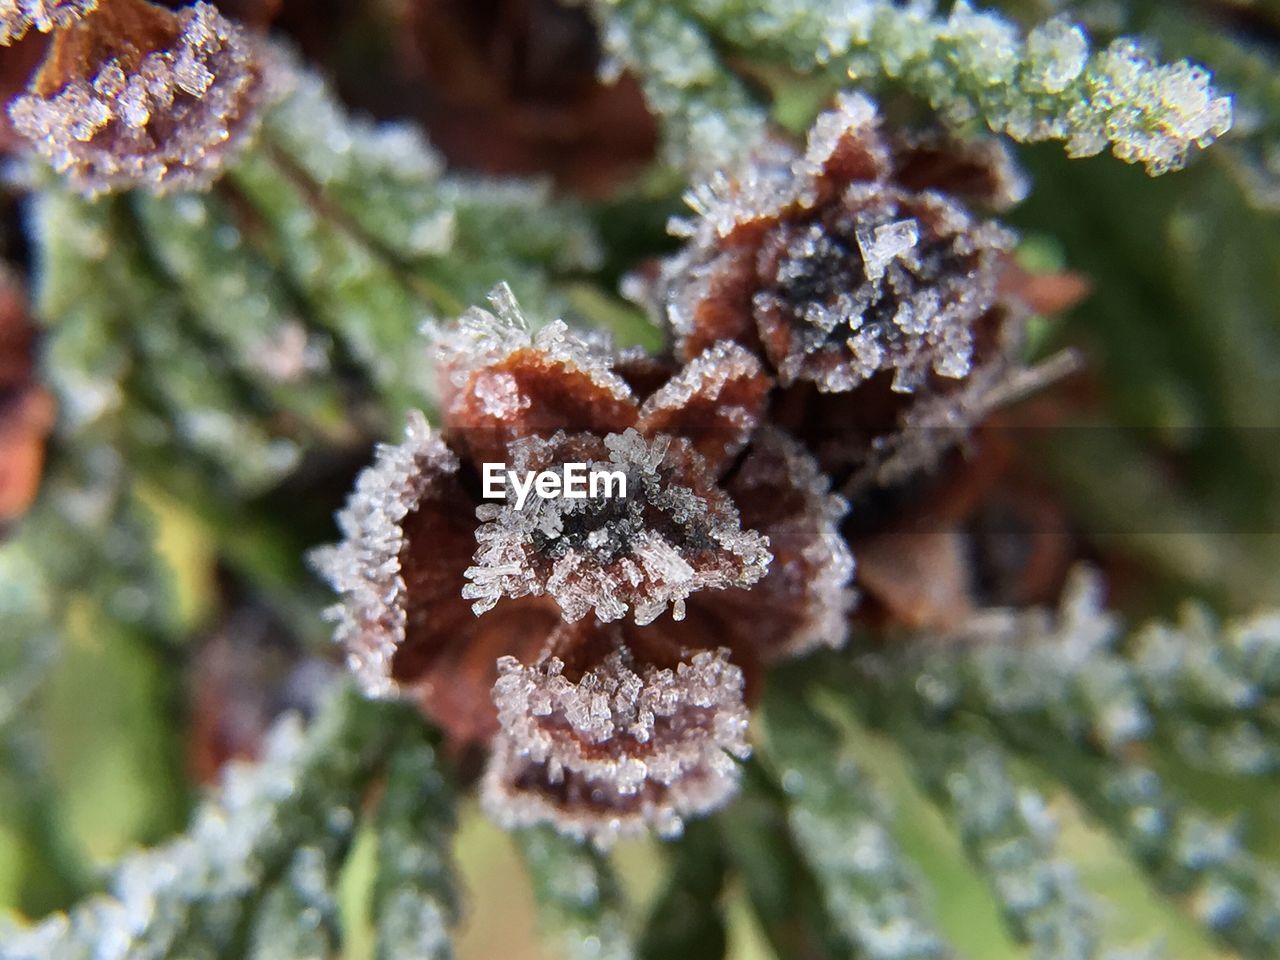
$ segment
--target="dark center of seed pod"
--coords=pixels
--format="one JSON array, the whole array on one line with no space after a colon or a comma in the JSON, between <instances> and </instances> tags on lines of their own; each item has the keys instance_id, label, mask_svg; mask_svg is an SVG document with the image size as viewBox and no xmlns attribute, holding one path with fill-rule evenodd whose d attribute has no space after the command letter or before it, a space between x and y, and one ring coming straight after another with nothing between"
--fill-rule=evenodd
<instances>
[{"instance_id":1,"label":"dark center of seed pod","mask_svg":"<svg viewBox=\"0 0 1280 960\"><path fill-rule=\"evenodd\" d=\"M636 430L605 436L559 433L549 439L529 438L513 446L513 475L531 478L540 473L561 471L567 463L585 467L591 496L569 496L566 488L550 498L531 494L522 501L509 487L505 504L486 503L476 513L483 522L476 535L479 548L463 596L473 600L478 613L492 608L502 596L549 595L555 598L567 619L576 621L590 612L603 621L617 620L632 609L637 623L649 623L670 606L678 620L683 614L683 600L695 591L750 585L762 576L770 560L766 537L741 528L737 511L690 442L660 435L648 440Z\"/></svg>"}]
</instances>

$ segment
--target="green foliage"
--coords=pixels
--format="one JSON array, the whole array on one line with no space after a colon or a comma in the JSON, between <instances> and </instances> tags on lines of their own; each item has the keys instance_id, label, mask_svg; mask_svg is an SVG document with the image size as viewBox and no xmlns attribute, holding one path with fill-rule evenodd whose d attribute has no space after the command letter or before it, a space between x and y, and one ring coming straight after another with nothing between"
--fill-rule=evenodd
<instances>
[{"instance_id":1,"label":"green foliage","mask_svg":"<svg viewBox=\"0 0 1280 960\"><path fill-rule=\"evenodd\" d=\"M244 952L252 956L288 957L324 955L338 939L334 885L338 868L349 846L364 793L405 726L405 711L373 704L349 691L337 692L304 734L296 717L274 730L260 764L230 768L220 792L196 811L187 833L163 846L127 857L115 870L110 892L8 939L5 955L17 958L88 958L103 944L142 945L154 956L220 957Z\"/></svg>"},{"instance_id":2,"label":"green foliage","mask_svg":"<svg viewBox=\"0 0 1280 960\"><path fill-rule=\"evenodd\" d=\"M775 697L769 702L765 716L768 754L780 768L775 772L786 799L788 828L801 856L814 875L830 918L855 954L892 958L933 958L945 955L944 945L924 916L913 870L906 865L884 822L886 813L869 780L842 741L836 727L794 697Z\"/></svg>"},{"instance_id":3,"label":"green foliage","mask_svg":"<svg viewBox=\"0 0 1280 960\"><path fill-rule=\"evenodd\" d=\"M571 960L598 958L605 960L627 960L636 954L626 927L618 882L605 858L589 846L562 836L547 828L519 832L517 840L530 876L545 931L557 954Z\"/></svg>"},{"instance_id":4,"label":"green foliage","mask_svg":"<svg viewBox=\"0 0 1280 960\"><path fill-rule=\"evenodd\" d=\"M1062 17L1051 20L1024 35L1018 25L996 13L976 10L962 0L944 17L927 4L898 4L884 0L713 0L668 4L650 0L596 0L611 54L644 76L651 101L675 122L668 132L677 141L677 156L702 169L738 155L760 139L766 112L722 51L727 47L764 64L782 64L807 74L817 67L841 84L838 68L861 83L891 80L927 102L953 125L977 121L1020 142L1061 140L1071 156L1091 156L1110 146L1117 158L1143 165L1153 174L1182 167L1192 146L1206 146L1231 126L1231 102L1215 93L1204 70L1186 62L1159 65L1137 40L1122 38L1094 52L1083 29Z\"/></svg>"}]
</instances>

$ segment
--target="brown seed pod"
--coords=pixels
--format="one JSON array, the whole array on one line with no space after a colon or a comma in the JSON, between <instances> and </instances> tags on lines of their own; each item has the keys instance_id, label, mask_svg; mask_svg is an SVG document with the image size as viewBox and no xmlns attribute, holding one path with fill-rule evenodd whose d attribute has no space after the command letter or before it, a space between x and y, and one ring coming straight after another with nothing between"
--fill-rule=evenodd
<instances>
[{"instance_id":1,"label":"brown seed pod","mask_svg":"<svg viewBox=\"0 0 1280 960\"><path fill-rule=\"evenodd\" d=\"M691 197L700 217L677 227L691 242L664 270L659 300L683 356L701 351L710 341L728 338L756 344L784 386L807 380L825 392L849 392L884 370L892 375L892 390L909 394L932 377L961 379L971 370L974 346L973 326L996 305L1000 254L1012 244L1012 235L992 222L975 217L954 197L937 190L932 177L954 175L964 190L1017 195L1012 174L991 172L984 184L977 171L993 167L996 151L971 149L947 168L940 141L891 141L881 133L875 107L865 96L842 95L838 107L817 120L802 156L776 148L737 179L722 177Z\"/></svg>"},{"instance_id":2,"label":"brown seed pod","mask_svg":"<svg viewBox=\"0 0 1280 960\"><path fill-rule=\"evenodd\" d=\"M607 81L600 74L602 54L596 25L587 7L550 0L419 0L392 5L401 74L414 92L411 107L451 165L502 175L550 174L562 188L605 197L627 177L639 172L652 159L658 142L657 123L648 110L638 81L627 73Z\"/></svg>"},{"instance_id":3,"label":"brown seed pod","mask_svg":"<svg viewBox=\"0 0 1280 960\"><path fill-rule=\"evenodd\" d=\"M875 105L859 94L847 94L816 121L803 153L774 141L749 166L735 175L722 174L689 195L696 217L672 225L689 242L649 283L634 278L630 288L669 326L678 356L687 359L711 342L735 341L762 357L782 385L768 419L804 442L847 496L898 483L928 469L991 410L1048 378L1022 368L1020 358L1027 310L1048 300L1012 262L1013 233L972 211L1003 209L1020 199L1026 188L1007 151L994 139L962 140L940 133L892 134L882 130Z\"/></svg>"},{"instance_id":4,"label":"brown seed pod","mask_svg":"<svg viewBox=\"0 0 1280 960\"><path fill-rule=\"evenodd\" d=\"M675 710L685 684L711 671L724 682L723 715L738 717L746 684L762 663L846 637L852 560L837 530L845 509L804 449L771 430L757 431L770 385L757 359L737 344L714 345L681 369L646 362L556 324L532 334L507 289L492 296L497 314L476 310L437 341L444 428L436 434L415 414L403 445L382 447L339 517L346 540L317 554L316 563L343 597L333 612L352 667L372 693L409 696L460 745L497 739L485 790L491 806L510 802L500 819L513 823L549 819L571 832L609 835L602 822L665 826L722 801L736 782L724 759L745 749L737 734L707 737L672 713L667 720L688 734L676 749L680 764L641 783L610 779L648 749L636 743L589 740L622 765L568 767L525 735L544 728L532 692L523 701L500 683L499 666L522 684L603 684L619 690L659 689ZM576 499L558 495L483 501L481 479L484 456L521 472L551 470L569 462L617 468L628 480L625 495Z\"/></svg>"},{"instance_id":5,"label":"brown seed pod","mask_svg":"<svg viewBox=\"0 0 1280 960\"><path fill-rule=\"evenodd\" d=\"M256 128L264 93L263 64L256 42L209 3L199 2L175 12L143 0L102 0L91 10L55 31L48 54L27 92L8 107L13 128L77 188L88 195L140 186L156 191L204 188L218 175L226 161Z\"/></svg>"}]
</instances>

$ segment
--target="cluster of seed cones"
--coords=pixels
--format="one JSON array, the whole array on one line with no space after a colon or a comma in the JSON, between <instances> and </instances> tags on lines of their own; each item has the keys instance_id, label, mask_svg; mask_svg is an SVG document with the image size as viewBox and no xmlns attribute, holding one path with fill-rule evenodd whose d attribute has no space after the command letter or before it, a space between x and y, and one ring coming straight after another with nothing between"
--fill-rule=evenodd
<instances>
[{"instance_id":1,"label":"cluster of seed cones","mask_svg":"<svg viewBox=\"0 0 1280 960\"><path fill-rule=\"evenodd\" d=\"M217 176L229 156L255 128L265 88L262 52L242 28L222 16L212 4L198 2L175 12L144 0L0 0L0 46L15 44L34 31L52 34L42 63L30 79L26 93L13 99L7 111L12 128L79 190L90 195L121 188L144 187L157 192L205 187Z\"/></svg>"},{"instance_id":2,"label":"cluster of seed cones","mask_svg":"<svg viewBox=\"0 0 1280 960\"><path fill-rule=\"evenodd\" d=\"M769 663L848 641L858 606L851 510L930 468L962 434L1029 378L1018 358L1027 309L1010 291L1020 288L1008 231L971 212L1016 201L1021 185L1005 153L993 144L885 135L872 102L852 94L819 119L803 153L775 143L748 170L719 178L692 198L698 216L675 227L688 241L683 251L629 287L670 334L668 351L654 356L554 322L533 331L505 286L435 338L440 427L413 414L403 444L382 447L338 518L345 540L316 554L316 562L343 599L332 611L352 668L370 693L410 697L460 750L488 748L482 795L490 814L509 827L544 822L600 842L651 828L668 834L732 796L748 746L748 706ZM483 498L485 463L524 472L555 471L572 462L625 476L626 495Z\"/></svg>"}]
</instances>

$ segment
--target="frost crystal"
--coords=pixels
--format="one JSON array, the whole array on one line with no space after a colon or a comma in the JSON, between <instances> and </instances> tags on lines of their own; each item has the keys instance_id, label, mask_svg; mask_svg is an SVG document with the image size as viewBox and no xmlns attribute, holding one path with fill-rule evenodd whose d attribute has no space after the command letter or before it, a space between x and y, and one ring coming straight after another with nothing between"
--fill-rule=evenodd
<instances>
[{"instance_id":1,"label":"frost crystal","mask_svg":"<svg viewBox=\"0 0 1280 960\"><path fill-rule=\"evenodd\" d=\"M806 379L829 393L850 391L882 371L892 371L894 391L911 392L933 376L960 380L971 371L974 325L996 306L1000 256L1013 242L1009 232L978 219L938 190L954 185L958 191L998 205L1019 194L1019 183L1002 151L957 145L952 158L939 138L887 140L877 128L875 104L857 94L841 96L838 108L820 117L810 133L807 149L784 169L771 153L764 167L751 167L735 182L722 177L694 199L703 217L679 230L693 239L686 250L667 264L661 284L661 306L686 357L725 337L758 344L784 386Z\"/></svg>"},{"instance_id":2,"label":"frost crystal","mask_svg":"<svg viewBox=\"0 0 1280 960\"><path fill-rule=\"evenodd\" d=\"M93 11L98 6L98 0L0 0L0 45L8 45L20 39L32 28L46 33L56 28L65 27Z\"/></svg>"},{"instance_id":3,"label":"frost crystal","mask_svg":"<svg viewBox=\"0 0 1280 960\"><path fill-rule=\"evenodd\" d=\"M742 528L733 503L715 484L703 460L685 440L660 435L648 441L636 430L600 437L559 432L550 439L527 438L512 445L513 468L519 475L553 469L567 462L586 463L588 471L618 472L626 479L625 495L609 495L602 484L596 497L529 497L520 510L510 488L506 504L485 504L478 509L476 565L467 570L468 583L462 595L473 600L477 615L493 608L501 597L551 595L569 621L576 621L590 613L608 623L632 611L637 624L649 624L670 606L677 621L684 616L684 599L698 590L751 586L763 576L771 558L766 537Z\"/></svg>"},{"instance_id":4,"label":"frost crystal","mask_svg":"<svg viewBox=\"0 0 1280 960\"><path fill-rule=\"evenodd\" d=\"M140 0L113 0L112 4L55 34L50 56L27 95L15 99L8 110L15 129L79 190L89 195L141 185L157 192L206 187L217 175L228 158L256 128L264 85L259 53L242 29L220 15L212 5L202 2L174 13ZM107 50L101 61L84 62L79 49Z\"/></svg>"},{"instance_id":5,"label":"frost crystal","mask_svg":"<svg viewBox=\"0 0 1280 960\"><path fill-rule=\"evenodd\" d=\"M749 756L743 673L728 661L726 650L700 652L670 670L636 663L624 650L614 650L595 666L574 676L556 656L530 668L512 659L504 660L494 694L502 729L483 786L483 802L490 815L509 828L551 821L563 832L607 845L619 836L640 834L652 826L665 835L679 834L686 816L706 813L720 806L736 791L740 773L734 760Z\"/></svg>"}]
</instances>

